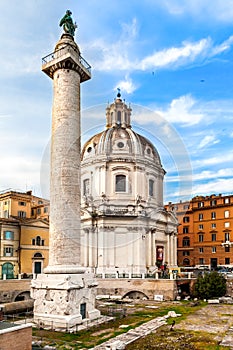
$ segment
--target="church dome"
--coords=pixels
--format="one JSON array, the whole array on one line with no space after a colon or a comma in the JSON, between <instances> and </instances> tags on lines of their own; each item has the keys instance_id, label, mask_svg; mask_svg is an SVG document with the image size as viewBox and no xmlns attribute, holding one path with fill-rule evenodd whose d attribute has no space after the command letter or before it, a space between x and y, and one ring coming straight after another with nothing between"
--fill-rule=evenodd
<instances>
[{"instance_id":1,"label":"church dome","mask_svg":"<svg viewBox=\"0 0 233 350\"><path fill-rule=\"evenodd\" d=\"M117 97L106 109L106 129L90 138L83 147L81 158L81 179L80 183L82 228L81 235L82 248L80 252L86 266L103 275L114 274L119 277L124 274L133 278L132 274L142 274L155 271L157 259L160 265L164 259L171 265L176 265L176 257L174 253L176 245L175 238L177 223L171 213L166 211L163 204L163 183L165 172L162 166L158 152L150 140L132 130L130 121L132 109L121 100L120 92Z\"/></svg>"},{"instance_id":2,"label":"church dome","mask_svg":"<svg viewBox=\"0 0 233 350\"><path fill-rule=\"evenodd\" d=\"M91 162L92 157L94 161L104 156L109 157L109 160L116 158L130 158L137 159L141 158L161 167L161 161L158 152L152 143L148 139L132 130L130 122L131 113L132 109L122 101L118 92L117 98L111 105L106 108L106 130L103 131L95 135L88 140L83 147L82 152L81 159L85 164L85 161Z\"/></svg>"}]
</instances>

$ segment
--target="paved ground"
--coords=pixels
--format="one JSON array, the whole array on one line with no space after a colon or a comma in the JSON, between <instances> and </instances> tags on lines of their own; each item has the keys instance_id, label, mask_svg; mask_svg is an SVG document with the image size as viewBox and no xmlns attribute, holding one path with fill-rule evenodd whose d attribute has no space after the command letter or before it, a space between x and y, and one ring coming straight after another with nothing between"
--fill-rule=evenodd
<instances>
[{"instance_id":1,"label":"paved ground","mask_svg":"<svg viewBox=\"0 0 233 350\"><path fill-rule=\"evenodd\" d=\"M129 344L140 338L145 336L151 333L156 331L156 329L160 327L166 323L166 317L159 317L147 322L140 326L130 330L126 333L119 335L116 337L93 348L93 350L103 350L112 349L116 350L125 349L125 345Z\"/></svg>"},{"instance_id":2,"label":"paved ground","mask_svg":"<svg viewBox=\"0 0 233 350\"><path fill-rule=\"evenodd\" d=\"M186 321L182 321L178 324L176 326L177 329L181 329L197 331L204 331L213 334L214 339L220 342L220 345L233 347L233 305L225 304L217 304L215 305L208 305L204 308L187 317Z\"/></svg>"},{"instance_id":3,"label":"paved ground","mask_svg":"<svg viewBox=\"0 0 233 350\"><path fill-rule=\"evenodd\" d=\"M198 331L202 331L213 334L214 339L221 345L230 347L233 350L233 305L215 304L217 305L208 305L204 308L187 317L187 319L175 325L175 329ZM155 330L166 323L166 315L165 318L159 317L148 322L137 328L110 340L94 348L95 350L118 349L124 349L124 345L128 344L146 335L157 331Z\"/></svg>"},{"instance_id":4,"label":"paved ground","mask_svg":"<svg viewBox=\"0 0 233 350\"><path fill-rule=\"evenodd\" d=\"M205 307L188 316L185 320L179 322L174 318L176 321L173 334L172 333L173 341L175 342L179 341L179 334L182 334L182 331L199 331L208 332L219 345L228 347L227 349L233 349L233 304L210 304ZM126 345L132 343L132 348L135 340L142 338L149 334L158 332L157 329L159 329L166 334L170 328L170 326L159 328L165 324L168 316L153 319L134 329L132 329L127 332L109 340L92 349L99 350L116 349L114 350L124 349ZM191 333L186 332L185 339L186 343L189 343L188 339L189 335L191 338ZM163 349L179 349L176 347L161 347L160 350ZM145 307L157 307L159 306L147 305L145 303ZM182 347L182 349L193 349L193 347L189 347ZM127 325L122 324L121 328L127 328ZM175 316L169 313L169 316ZM121 322L125 322L123 318ZM131 306L133 310L133 305L131 305ZM181 332L175 332L176 330Z\"/></svg>"}]
</instances>

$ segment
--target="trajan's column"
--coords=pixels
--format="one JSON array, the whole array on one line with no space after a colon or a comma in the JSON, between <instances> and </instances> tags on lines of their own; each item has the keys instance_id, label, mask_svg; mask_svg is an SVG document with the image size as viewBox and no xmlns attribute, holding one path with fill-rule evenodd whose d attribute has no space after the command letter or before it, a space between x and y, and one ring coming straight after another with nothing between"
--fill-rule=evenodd
<instances>
[{"instance_id":1,"label":"trajan's column","mask_svg":"<svg viewBox=\"0 0 233 350\"><path fill-rule=\"evenodd\" d=\"M50 218L49 251L49 264L43 274L39 274L36 279L32 281L31 290L32 297L35 301L34 306L34 321L42 328L60 329L74 326L81 323L87 318L91 320L99 317L100 313L95 307L95 300L96 282L93 275L85 272L86 268L81 266L80 257L80 146L80 84L92 77L89 64L81 57L78 45L74 42L74 35L76 27L71 17L71 13L68 9L59 26L63 26L64 32L56 45L53 53L43 58L42 69L53 81L53 101L52 120L50 186Z\"/></svg>"}]
</instances>

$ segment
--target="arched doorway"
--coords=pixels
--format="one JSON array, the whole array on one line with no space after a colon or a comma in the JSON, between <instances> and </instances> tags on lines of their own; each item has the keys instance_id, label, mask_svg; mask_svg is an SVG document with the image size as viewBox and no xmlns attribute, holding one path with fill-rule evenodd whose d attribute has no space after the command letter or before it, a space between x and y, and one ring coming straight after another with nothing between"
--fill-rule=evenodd
<instances>
[{"instance_id":1,"label":"arched doorway","mask_svg":"<svg viewBox=\"0 0 233 350\"><path fill-rule=\"evenodd\" d=\"M147 295L140 291L131 291L127 293L122 297L125 298L134 299L145 300L150 299L147 296Z\"/></svg>"},{"instance_id":2,"label":"arched doorway","mask_svg":"<svg viewBox=\"0 0 233 350\"><path fill-rule=\"evenodd\" d=\"M31 299L30 296L30 292L26 291L24 292L23 292L19 294L15 297L14 302L19 301L27 300Z\"/></svg>"},{"instance_id":3,"label":"arched doorway","mask_svg":"<svg viewBox=\"0 0 233 350\"><path fill-rule=\"evenodd\" d=\"M33 259L33 273L38 274L42 273L42 267L43 259L44 259L41 253L38 252L34 254Z\"/></svg>"},{"instance_id":4,"label":"arched doorway","mask_svg":"<svg viewBox=\"0 0 233 350\"><path fill-rule=\"evenodd\" d=\"M2 266L2 276L3 278L5 274L6 278L7 279L14 279L14 267L12 263L4 263Z\"/></svg>"}]
</instances>

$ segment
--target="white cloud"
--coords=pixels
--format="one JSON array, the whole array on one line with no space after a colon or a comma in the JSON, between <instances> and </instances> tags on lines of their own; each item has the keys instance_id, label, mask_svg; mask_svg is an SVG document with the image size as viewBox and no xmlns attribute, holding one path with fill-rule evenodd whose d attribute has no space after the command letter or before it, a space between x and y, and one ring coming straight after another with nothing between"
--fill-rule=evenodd
<instances>
[{"instance_id":1,"label":"white cloud","mask_svg":"<svg viewBox=\"0 0 233 350\"><path fill-rule=\"evenodd\" d=\"M127 75L126 75L124 80L119 81L116 85L114 89L115 91L118 88L120 88L122 92L127 92L125 93L130 94L132 93L136 90L137 86L137 85L133 83L132 79Z\"/></svg>"},{"instance_id":2,"label":"white cloud","mask_svg":"<svg viewBox=\"0 0 233 350\"><path fill-rule=\"evenodd\" d=\"M137 56L138 58L138 42L135 40L138 34L137 20L134 18L130 24L122 24L122 31L119 35L117 40L111 41L111 43L107 43L104 39L100 38L86 45L86 51L88 51L94 66L96 70L103 71L137 71L145 71L155 69L174 69L178 67L185 66L196 63L202 64L210 61L208 60L230 49L233 43L233 36L231 36L216 46L210 37L204 38L197 41L183 41L181 45L161 49L147 55L140 59L134 57L134 51L137 51Z\"/></svg>"},{"instance_id":3,"label":"white cloud","mask_svg":"<svg viewBox=\"0 0 233 350\"><path fill-rule=\"evenodd\" d=\"M185 96L180 96L179 98L172 100L170 104L168 109L163 111L159 110L156 111L160 116L164 118L168 121L172 123L180 123L187 126L188 125L192 125L197 124L203 119L204 115L204 114L196 112L194 108L197 102L196 101L191 95L183 95Z\"/></svg>"},{"instance_id":4,"label":"white cloud","mask_svg":"<svg viewBox=\"0 0 233 350\"><path fill-rule=\"evenodd\" d=\"M192 181L195 182L206 180L222 178L233 178L233 168L223 168L225 169L213 170L206 170L199 172L201 173L192 174ZM176 176L178 175L171 176L170 177L169 172L166 177L166 182L172 183L177 182L178 177ZM180 175L179 178L180 181L186 181L187 177L186 175Z\"/></svg>"},{"instance_id":5,"label":"white cloud","mask_svg":"<svg viewBox=\"0 0 233 350\"><path fill-rule=\"evenodd\" d=\"M176 124L180 124L183 126L191 126L199 123L205 118L205 114L200 112L200 108L197 100L196 100L189 94L188 94L172 100L167 108L159 109L155 108L155 110L143 108L140 110L139 106L136 106L136 110L133 110L133 120L138 122L140 124L145 124L151 122L157 125L163 125L165 131L167 127L165 124L168 123Z\"/></svg>"},{"instance_id":6,"label":"white cloud","mask_svg":"<svg viewBox=\"0 0 233 350\"><path fill-rule=\"evenodd\" d=\"M91 43L86 50L90 59L95 70L101 71L105 71L124 70L131 70L131 63L128 57L128 51L124 44L118 41L110 44L106 44L103 39L98 39L94 41L96 42Z\"/></svg>"},{"instance_id":7,"label":"white cloud","mask_svg":"<svg viewBox=\"0 0 233 350\"><path fill-rule=\"evenodd\" d=\"M226 164L230 162L231 164L233 161L233 154L232 150L229 150L229 152L225 152L224 155L224 157L222 152L220 152L216 155L211 157L200 159L193 161L192 162L193 168L195 169L202 168L219 165L220 164L224 164L224 169Z\"/></svg>"},{"instance_id":8,"label":"white cloud","mask_svg":"<svg viewBox=\"0 0 233 350\"><path fill-rule=\"evenodd\" d=\"M224 193L233 193L233 183L232 178L226 179L217 178L215 181L212 180L207 183L203 183L194 185L193 188L193 196L198 195L202 195Z\"/></svg>"},{"instance_id":9,"label":"white cloud","mask_svg":"<svg viewBox=\"0 0 233 350\"><path fill-rule=\"evenodd\" d=\"M232 177L233 177L233 168L225 168L223 169L219 169L217 172L216 170L214 171L206 170L201 172L201 173L193 175L193 179L196 181L211 179L221 178Z\"/></svg>"},{"instance_id":10,"label":"white cloud","mask_svg":"<svg viewBox=\"0 0 233 350\"><path fill-rule=\"evenodd\" d=\"M141 125L147 124L151 122L156 125L159 126L159 125L163 127L166 120L158 113L157 112L139 105L134 105L132 106L133 114L133 121L136 122Z\"/></svg>"},{"instance_id":11,"label":"white cloud","mask_svg":"<svg viewBox=\"0 0 233 350\"><path fill-rule=\"evenodd\" d=\"M134 45L134 40L137 35L138 30L137 27L137 21L134 17L130 23L121 23L121 30L117 40L113 40L111 37L111 43L106 43L104 39L100 38L91 43L86 44L86 45L82 47L86 47L86 51L89 52L90 59L93 63L93 67L97 70L102 71L125 70L131 70L132 63L129 57L129 53L131 52Z\"/></svg>"},{"instance_id":12,"label":"white cloud","mask_svg":"<svg viewBox=\"0 0 233 350\"><path fill-rule=\"evenodd\" d=\"M182 199L183 200L189 200L193 197L197 195L199 195L222 194L233 193L233 186L232 179L217 179L214 181L212 180L206 183L196 184L191 188L190 186L190 189L191 193L187 192L187 188L177 188L176 190L170 191L166 195L166 201L172 201L174 202Z\"/></svg>"},{"instance_id":13,"label":"white cloud","mask_svg":"<svg viewBox=\"0 0 233 350\"><path fill-rule=\"evenodd\" d=\"M212 42L210 38L206 38L208 39L203 39L197 42L187 42L189 41L183 42L182 47L174 47L155 52L155 53L150 55L146 57L139 63L138 68L142 70L146 70L154 68L163 68L171 66L179 66L184 65L188 63L194 62L194 60L200 56L206 56L208 51L211 46Z\"/></svg>"},{"instance_id":14,"label":"white cloud","mask_svg":"<svg viewBox=\"0 0 233 350\"><path fill-rule=\"evenodd\" d=\"M122 29L122 34L121 36L124 41L126 40L129 41L133 39L137 36L138 32L138 25L136 17L135 19L134 17L131 23L124 23L124 21L121 25Z\"/></svg>"},{"instance_id":15,"label":"white cloud","mask_svg":"<svg viewBox=\"0 0 233 350\"><path fill-rule=\"evenodd\" d=\"M201 141L198 147L198 149L200 149L205 148L205 147L210 145L219 143L220 141L216 139L214 135L206 135Z\"/></svg>"},{"instance_id":16,"label":"white cloud","mask_svg":"<svg viewBox=\"0 0 233 350\"><path fill-rule=\"evenodd\" d=\"M100 37L91 42L82 43L82 47L87 55L95 70L104 71L122 71L131 72L136 70L141 71L145 71L153 69L174 69L178 67L189 65L198 62L202 63L209 59L226 51L232 46L233 40L232 36L215 46L210 37L204 38L197 41L183 41L180 45L159 49L155 52L151 52L143 56L144 50L140 51L140 44L137 39L140 38L139 27L137 18L133 18L130 22L120 24L119 34L109 32L110 37L107 42L108 34L103 38ZM28 73L36 73L40 72L41 56L42 53L38 54L38 47L42 48L47 46L43 41L41 37L31 43L31 48L25 44L25 40L20 37L8 47L6 44L6 49L4 53L4 58L0 59L1 66L4 67L3 71L9 76L24 75ZM15 55L11 53L17 51L18 60L14 60ZM56 38L51 39L51 33L49 39L52 43Z\"/></svg>"},{"instance_id":17,"label":"white cloud","mask_svg":"<svg viewBox=\"0 0 233 350\"><path fill-rule=\"evenodd\" d=\"M233 36L230 36L227 40L223 41L220 45L215 45L217 46L213 47L211 54L213 56L217 55L221 53L230 49L232 45L233 41Z\"/></svg>"}]
</instances>

